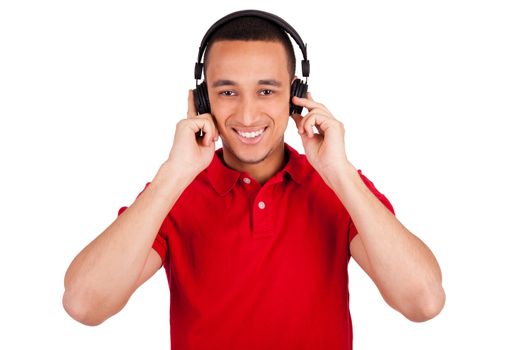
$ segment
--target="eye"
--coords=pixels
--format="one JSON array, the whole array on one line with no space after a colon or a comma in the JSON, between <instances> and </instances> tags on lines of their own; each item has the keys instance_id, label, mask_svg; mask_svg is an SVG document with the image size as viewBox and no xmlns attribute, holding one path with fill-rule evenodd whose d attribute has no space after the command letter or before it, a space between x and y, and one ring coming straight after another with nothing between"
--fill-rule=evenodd
<instances>
[{"instance_id":1,"label":"eye","mask_svg":"<svg viewBox=\"0 0 525 350\"><path fill-rule=\"evenodd\" d=\"M267 96L273 94L273 90L269 89L262 89L264 90L260 90L260 92L262 95Z\"/></svg>"},{"instance_id":2,"label":"eye","mask_svg":"<svg viewBox=\"0 0 525 350\"><path fill-rule=\"evenodd\" d=\"M229 90L227 90L219 92L219 95L226 96L234 96L235 93L233 91Z\"/></svg>"}]
</instances>

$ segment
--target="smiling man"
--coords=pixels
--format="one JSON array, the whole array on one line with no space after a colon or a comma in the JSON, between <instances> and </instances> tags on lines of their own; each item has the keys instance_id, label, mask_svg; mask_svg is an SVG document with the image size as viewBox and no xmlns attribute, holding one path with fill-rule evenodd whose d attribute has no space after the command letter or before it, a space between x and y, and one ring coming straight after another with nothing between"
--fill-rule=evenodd
<instances>
[{"instance_id":1,"label":"smiling man","mask_svg":"<svg viewBox=\"0 0 525 350\"><path fill-rule=\"evenodd\" d=\"M290 72L287 63L287 56L282 42L229 40L227 41L216 41L209 50L206 62L206 79L209 83L209 95L212 111L224 148L223 155L224 161L230 168L247 172L262 185L283 166L285 152L284 145L284 133L288 124L289 113L290 87L294 72Z\"/></svg>"},{"instance_id":2,"label":"smiling man","mask_svg":"<svg viewBox=\"0 0 525 350\"><path fill-rule=\"evenodd\" d=\"M172 148L168 158L130 207L122 207L116 220L74 259L65 276L64 307L73 318L87 325L98 325L122 309L135 290L164 265L170 289L171 349L351 349L353 333L350 315L347 266L351 255L376 284L386 302L412 321L425 321L440 313L445 300L438 263L427 246L399 222L389 201L348 159L345 152L344 127L325 106L315 101L309 93L306 98L291 97L291 86L295 79L295 58L291 42L282 28L265 13L253 12L232 19L216 29L209 40L204 59L205 86L211 110L197 114L194 92L189 92L187 118L178 121ZM307 109L306 115L292 114L305 151L304 156L283 141L290 116L290 103ZM220 137L224 148L215 149L215 142Z\"/></svg>"}]
</instances>

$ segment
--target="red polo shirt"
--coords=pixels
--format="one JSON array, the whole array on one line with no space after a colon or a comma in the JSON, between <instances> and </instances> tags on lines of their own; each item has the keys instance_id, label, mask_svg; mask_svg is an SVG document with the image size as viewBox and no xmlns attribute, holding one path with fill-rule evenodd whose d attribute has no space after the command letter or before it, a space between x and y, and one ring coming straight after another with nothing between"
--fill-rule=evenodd
<instances>
[{"instance_id":1,"label":"red polo shirt","mask_svg":"<svg viewBox=\"0 0 525 350\"><path fill-rule=\"evenodd\" d=\"M302 154L285 143L287 164L261 187L248 173L236 171L226 167L222 161L222 149L217 150L209 167L199 174L181 195L162 224L153 246L162 258L170 289L171 348L179 350L193 349L352 349L352 327L349 305L348 279L349 242L357 233L348 213L333 191L328 187ZM359 170L361 178L371 191L394 213L392 205ZM119 209L120 215L127 207Z\"/></svg>"}]
</instances>

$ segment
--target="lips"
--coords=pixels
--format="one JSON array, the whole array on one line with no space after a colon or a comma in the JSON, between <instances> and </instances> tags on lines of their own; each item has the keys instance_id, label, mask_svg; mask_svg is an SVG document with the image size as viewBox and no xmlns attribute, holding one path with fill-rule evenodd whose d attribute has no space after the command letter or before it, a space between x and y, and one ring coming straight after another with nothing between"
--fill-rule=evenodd
<instances>
[{"instance_id":1,"label":"lips","mask_svg":"<svg viewBox=\"0 0 525 350\"><path fill-rule=\"evenodd\" d=\"M240 141L245 144L255 144L259 142L264 136L267 127L259 127L261 128L244 130L233 129L237 135Z\"/></svg>"},{"instance_id":2,"label":"lips","mask_svg":"<svg viewBox=\"0 0 525 350\"><path fill-rule=\"evenodd\" d=\"M238 134L245 138L252 138L256 137L260 135L264 132L265 128L261 128L261 129L255 131L251 131L249 132L236 130Z\"/></svg>"}]
</instances>

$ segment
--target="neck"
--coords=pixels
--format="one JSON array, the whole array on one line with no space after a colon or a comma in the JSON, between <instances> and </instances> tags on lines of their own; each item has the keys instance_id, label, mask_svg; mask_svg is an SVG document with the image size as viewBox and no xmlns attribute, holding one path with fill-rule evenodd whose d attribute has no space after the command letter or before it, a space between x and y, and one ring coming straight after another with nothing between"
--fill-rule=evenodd
<instances>
[{"instance_id":1,"label":"neck","mask_svg":"<svg viewBox=\"0 0 525 350\"><path fill-rule=\"evenodd\" d=\"M255 163L250 163L244 162L227 149L223 147L223 162L229 167L235 170L248 173L253 178L262 186L266 182L279 171L283 168L286 162L284 143L280 143L276 148L271 150L264 159Z\"/></svg>"}]
</instances>

